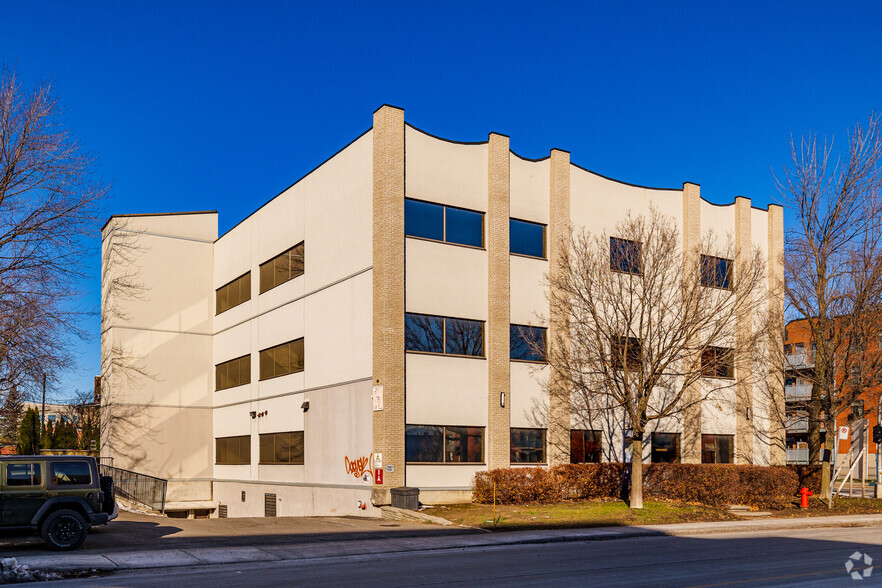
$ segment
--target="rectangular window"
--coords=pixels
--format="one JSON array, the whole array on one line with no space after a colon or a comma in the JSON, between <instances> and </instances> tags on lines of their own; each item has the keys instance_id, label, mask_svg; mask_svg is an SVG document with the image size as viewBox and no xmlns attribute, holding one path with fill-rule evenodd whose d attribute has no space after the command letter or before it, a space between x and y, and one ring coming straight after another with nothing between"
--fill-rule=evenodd
<instances>
[{"instance_id":1,"label":"rectangular window","mask_svg":"<svg viewBox=\"0 0 882 588\"><path fill-rule=\"evenodd\" d=\"M483 447L484 427L468 427L413 425L406 425L405 440L406 462L411 463L484 463Z\"/></svg>"},{"instance_id":2,"label":"rectangular window","mask_svg":"<svg viewBox=\"0 0 882 588\"><path fill-rule=\"evenodd\" d=\"M545 362L546 339L547 329L542 327L536 327L512 324L510 327L510 359L515 360L541 362Z\"/></svg>"},{"instance_id":3,"label":"rectangular window","mask_svg":"<svg viewBox=\"0 0 882 588\"><path fill-rule=\"evenodd\" d=\"M629 240L612 237L610 237L610 269L614 271L638 275L642 274L641 243Z\"/></svg>"},{"instance_id":4,"label":"rectangular window","mask_svg":"<svg viewBox=\"0 0 882 588\"><path fill-rule=\"evenodd\" d=\"M251 381L251 355L247 355L216 365L216 371L215 390L222 390L250 383Z\"/></svg>"},{"instance_id":5,"label":"rectangular window","mask_svg":"<svg viewBox=\"0 0 882 588\"><path fill-rule=\"evenodd\" d=\"M260 351L260 380L264 380L285 375L304 371L304 338L295 340Z\"/></svg>"},{"instance_id":6,"label":"rectangular window","mask_svg":"<svg viewBox=\"0 0 882 588\"><path fill-rule=\"evenodd\" d=\"M427 315L412 313L405 313L405 350L410 351L483 357L484 322L471 320Z\"/></svg>"},{"instance_id":7,"label":"rectangular window","mask_svg":"<svg viewBox=\"0 0 882 588\"><path fill-rule=\"evenodd\" d=\"M651 463L680 463L680 433L651 433Z\"/></svg>"},{"instance_id":8,"label":"rectangular window","mask_svg":"<svg viewBox=\"0 0 882 588\"><path fill-rule=\"evenodd\" d=\"M50 478L54 486L73 485L87 485L91 483L91 468L87 462L72 461L68 462L55 462L50 464Z\"/></svg>"},{"instance_id":9,"label":"rectangular window","mask_svg":"<svg viewBox=\"0 0 882 588\"><path fill-rule=\"evenodd\" d=\"M602 436L601 431L591 430L571 430L571 463L601 463L601 440Z\"/></svg>"},{"instance_id":10,"label":"rectangular window","mask_svg":"<svg viewBox=\"0 0 882 588\"><path fill-rule=\"evenodd\" d=\"M731 289L732 269L732 261L728 259L705 255L701 255L701 285L708 287L727 289Z\"/></svg>"},{"instance_id":11,"label":"rectangular window","mask_svg":"<svg viewBox=\"0 0 882 588\"><path fill-rule=\"evenodd\" d=\"M216 316L240 304L250 300L251 292L251 273L248 272L216 290Z\"/></svg>"},{"instance_id":12,"label":"rectangular window","mask_svg":"<svg viewBox=\"0 0 882 588\"><path fill-rule=\"evenodd\" d=\"M420 238L475 247L483 247L483 221L484 213L465 209L409 199L405 199L405 235Z\"/></svg>"},{"instance_id":13,"label":"rectangular window","mask_svg":"<svg viewBox=\"0 0 882 588\"><path fill-rule=\"evenodd\" d=\"M243 465L251 463L251 439L250 435L216 438L216 465Z\"/></svg>"},{"instance_id":14,"label":"rectangular window","mask_svg":"<svg viewBox=\"0 0 882 588\"><path fill-rule=\"evenodd\" d=\"M281 464L304 465L304 431L293 431L291 432L284 432L264 434L259 434L259 464Z\"/></svg>"},{"instance_id":15,"label":"rectangular window","mask_svg":"<svg viewBox=\"0 0 882 588\"><path fill-rule=\"evenodd\" d=\"M733 463L732 459L733 455L734 439L733 435L712 435L702 434L702 463Z\"/></svg>"},{"instance_id":16,"label":"rectangular window","mask_svg":"<svg viewBox=\"0 0 882 588\"><path fill-rule=\"evenodd\" d=\"M545 429L512 428L510 432L510 463L545 463L546 457Z\"/></svg>"},{"instance_id":17,"label":"rectangular window","mask_svg":"<svg viewBox=\"0 0 882 588\"><path fill-rule=\"evenodd\" d=\"M702 375L711 378L734 379L734 350L730 348L714 347L707 347L702 351L701 358L701 365Z\"/></svg>"},{"instance_id":18,"label":"rectangular window","mask_svg":"<svg viewBox=\"0 0 882 588\"><path fill-rule=\"evenodd\" d=\"M640 371L642 368L642 347L639 339L632 337L617 337L612 342L611 348L613 365L615 369L622 370L627 365L628 371Z\"/></svg>"},{"instance_id":19,"label":"rectangular window","mask_svg":"<svg viewBox=\"0 0 882 588\"><path fill-rule=\"evenodd\" d=\"M304 273L305 262L304 253L304 243L302 242L260 265L260 292L261 294L281 284L300 276Z\"/></svg>"},{"instance_id":20,"label":"rectangular window","mask_svg":"<svg viewBox=\"0 0 882 588\"><path fill-rule=\"evenodd\" d=\"M863 419L865 414L865 406L863 400L857 400L852 402L850 408L850 420L856 420Z\"/></svg>"},{"instance_id":21,"label":"rectangular window","mask_svg":"<svg viewBox=\"0 0 882 588\"><path fill-rule=\"evenodd\" d=\"M6 486L42 486L42 473L41 464L31 463L8 463L6 470Z\"/></svg>"},{"instance_id":22,"label":"rectangular window","mask_svg":"<svg viewBox=\"0 0 882 588\"><path fill-rule=\"evenodd\" d=\"M545 257L545 225L521 220L510 219L510 253L544 259Z\"/></svg>"}]
</instances>

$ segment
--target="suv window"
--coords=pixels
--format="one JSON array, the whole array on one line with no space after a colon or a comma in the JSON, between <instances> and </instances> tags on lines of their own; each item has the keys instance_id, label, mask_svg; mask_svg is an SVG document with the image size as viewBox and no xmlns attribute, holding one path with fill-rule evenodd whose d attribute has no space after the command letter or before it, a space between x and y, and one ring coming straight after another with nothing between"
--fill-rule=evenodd
<instances>
[{"instance_id":1,"label":"suv window","mask_svg":"<svg viewBox=\"0 0 882 588\"><path fill-rule=\"evenodd\" d=\"M40 464L24 463L7 464L6 475L6 486L38 486L42 485L42 473Z\"/></svg>"},{"instance_id":2,"label":"suv window","mask_svg":"<svg viewBox=\"0 0 882 588\"><path fill-rule=\"evenodd\" d=\"M79 485L91 483L91 471L88 463L84 462L64 462L62 463L52 463L50 466L52 484L56 486L67 485Z\"/></svg>"}]
</instances>

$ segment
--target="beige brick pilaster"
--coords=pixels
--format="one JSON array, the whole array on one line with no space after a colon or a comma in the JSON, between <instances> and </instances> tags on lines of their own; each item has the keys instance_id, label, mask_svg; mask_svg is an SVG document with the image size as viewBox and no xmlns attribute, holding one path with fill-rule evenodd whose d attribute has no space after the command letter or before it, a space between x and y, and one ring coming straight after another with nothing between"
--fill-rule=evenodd
<instances>
[{"instance_id":1,"label":"beige brick pilaster","mask_svg":"<svg viewBox=\"0 0 882 588\"><path fill-rule=\"evenodd\" d=\"M488 258L488 321L486 327L486 351L488 363L488 419L486 457L488 469L508 467L510 463L510 274L509 247L510 187L510 154L508 137L494 133L489 135L488 154L488 197L485 241ZM501 397L504 393L504 407Z\"/></svg>"},{"instance_id":2,"label":"beige brick pilaster","mask_svg":"<svg viewBox=\"0 0 882 588\"><path fill-rule=\"evenodd\" d=\"M753 414L753 391L750 383L751 379L742 377L750 367L742 351L744 338L749 335L750 326L746 317L740 317L736 326L735 373L736 379L736 416L735 463L750 464L754 462L754 434L752 422L756 415ZM751 223L751 200L740 196L735 198L735 240L736 250L735 271L747 265L752 254Z\"/></svg>"},{"instance_id":3,"label":"beige brick pilaster","mask_svg":"<svg viewBox=\"0 0 882 588\"><path fill-rule=\"evenodd\" d=\"M404 284L405 260L404 250L405 142L404 110L385 105L374 113L373 140L373 370L374 385L383 385L383 410L373 412L373 452L383 453L383 466L394 465L394 472L384 471L383 485L374 485L372 500L375 504L389 504L390 498L389 489L405 484L404 425L405 421Z\"/></svg>"},{"instance_id":4,"label":"beige brick pilaster","mask_svg":"<svg viewBox=\"0 0 882 588\"><path fill-rule=\"evenodd\" d=\"M569 247L570 229L570 156L568 152L555 149L550 153L550 210L547 240L549 260L549 272L553 284L561 271L560 263L563 252ZM570 397L568 385L555 376L552 371L550 379L548 438L548 461L550 465L570 463ZM549 322L548 345L562 344L567 346L569 339L569 334L567 317L551 314ZM555 297L559 297L560 293L551 293Z\"/></svg>"},{"instance_id":5,"label":"beige brick pilaster","mask_svg":"<svg viewBox=\"0 0 882 588\"><path fill-rule=\"evenodd\" d=\"M770 296L770 310L773 326L777 333L784 333L784 281L783 258L784 237L783 226L783 210L782 206L771 204L768 208L768 285ZM769 388L770 465L784 465L786 460L784 445L785 441L785 429L783 420L785 405L783 373L774 367L774 362L780 361L780 350L770 350L768 390Z\"/></svg>"},{"instance_id":6,"label":"beige brick pilaster","mask_svg":"<svg viewBox=\"0 0 882 588\"><path fill-rule=\"evenodd\" d=\"M684 280L697 281L700 277L694 273L699 263L695 256L701 255L698 250L701 240L700 197L700 186L695 183L683 183L683 241L684 263ZM683 413L683 434L681 452L681 459L683 463L701 463L701 382L695 382L684 392L684 399L687 405ZM701 357L696 356L693 360L699 362Z\"/></svg>"}]
</instances>

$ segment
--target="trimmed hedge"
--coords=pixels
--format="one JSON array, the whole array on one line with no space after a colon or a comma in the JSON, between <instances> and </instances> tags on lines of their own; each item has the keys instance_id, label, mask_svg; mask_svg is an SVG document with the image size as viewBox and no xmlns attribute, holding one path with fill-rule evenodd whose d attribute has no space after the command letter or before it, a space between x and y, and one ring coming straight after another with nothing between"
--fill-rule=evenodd
<instances>
[{"instance_id":1,"label":"trimmed hedge","mask_svg":"<svg viewBox=\"0 0 882 588\"><path fill-rule=\"evenodd\" d=\"M732 504L747 505L760 508L783 508L792 502L800 487L806 486L815 493L819 485L818 466L780 466L772 467L724 464L643 464L643 495L645 499L658 499L720 507ZM496 484L496 503L511 504L568 500L627 498L629 483L629 475L625 465L620 463L602 463L598 464L569 464L549 468L533 467L500 469L477 473L474 482L473 502L491 504Z\"/></svg>"}]
</instances>

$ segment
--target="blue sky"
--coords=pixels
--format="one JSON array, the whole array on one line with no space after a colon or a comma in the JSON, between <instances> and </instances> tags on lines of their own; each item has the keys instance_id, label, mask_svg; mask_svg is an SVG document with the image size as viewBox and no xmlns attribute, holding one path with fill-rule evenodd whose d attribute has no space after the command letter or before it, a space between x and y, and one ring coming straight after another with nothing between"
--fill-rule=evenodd
<instances>
[{"instance_id":1,"label":"blue sky","mask_svg":"<svg viewBox=\"0 0 882 588\"><path fill-rule=\"evenodd\" d=\"M833 133L843 143L847 129L882 108L882 2L755 2L406 2L336 3L254 2L18 2L3 3L0 63L16 68L27 85L50 78L65 109L65 120L88 150L100 156L100 173L113 184L107 214L217 209L222 233L370 126L371 112L384 102L404 107L407 121L433 134L464 141L484 140L490 131L510 134L512 148L521 155L541 158L553 147L569 150L574 162L602 174L636 184L676 188L686 181L701 183L703 197L722 204L741 194L763 207L776 198L772 174L787 162L789 137L811 131ZM98 369L98 318L87 325L95 337L81 347L80 367L55 386L58 399L89 387ZM98 269L84 286L93 308L99 304Z\"/></svg>"}]
</instances>

